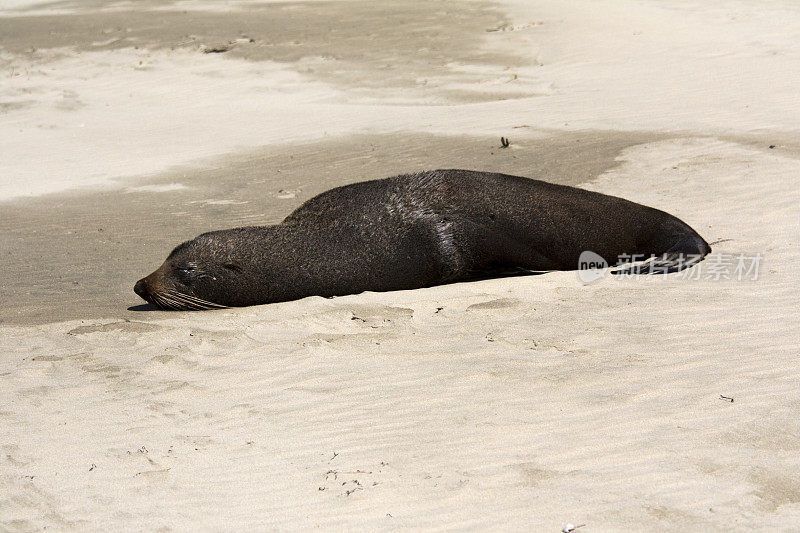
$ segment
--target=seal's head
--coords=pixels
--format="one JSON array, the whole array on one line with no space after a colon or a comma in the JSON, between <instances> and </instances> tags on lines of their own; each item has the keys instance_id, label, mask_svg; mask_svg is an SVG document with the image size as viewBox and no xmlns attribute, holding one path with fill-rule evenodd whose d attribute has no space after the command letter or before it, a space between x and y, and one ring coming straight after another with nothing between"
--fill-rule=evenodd
<instances>
[{"instance_id":1,"label":"seal's head","mask_svg":"<svg viewBox=\"0 0 800 533\"><path fill-rule=\"evenodd\" d=\"M183 310L195 310L221 308L248 304L242 302L244 295L240 294L248 285L246 267L249 258L240 252L245 249L233 229L222 232L215 232L203 234L176 247L158 269L135 284L133 291L146 301L164 309Z\"/></svg>"}]
</instances>

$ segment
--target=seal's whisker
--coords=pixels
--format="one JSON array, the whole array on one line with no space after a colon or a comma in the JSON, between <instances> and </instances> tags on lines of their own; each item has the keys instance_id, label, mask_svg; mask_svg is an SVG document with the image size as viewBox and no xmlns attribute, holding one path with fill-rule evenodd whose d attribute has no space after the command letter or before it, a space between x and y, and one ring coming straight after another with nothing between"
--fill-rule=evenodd
<instances>
[{"instance_id":1,"label":"seal's whisker","mask_svg":"<svg viewBox=\"0 0 800 533\"><path fill-rule=\"evenodd\" d=\"M179 296L181 300L194 303L203 306L203 309L226 309L227 306L213 303L215 302L210 302L189 294L179 293L174 293L173 291L172 296Z\"/></svg>"},{"instance_id":2,"label":"seal's whisker","mask_svg":"<svg viewBox=\"0 0 800 533\"><path fill-rule=\"evenodd\" d=\"M185 299L182 294L172 291L165 291L165 296L168 298L182 309L187 310L197 310L198 306L191 302Z\"/></svg>"},{"instance_id":3,"label":"seal's whisker","mask_svg":"<svg viewBox=\"0 0 800 533\"><path fill-rule=\"evenodd\" d=\"M184 293L169 291L170 296L176 301L187 306L191 309L200 310L207 310L217 308L223 308L225 307Z\"/></svg>"},{"instance_id":4,"label":"seal's whisker","mask_svg":"<svg viewBox=\"0 0 800 533\"><path fill-rule=\"evenodd\" d=\"M163 293L159 293L159 297L162 302L166 308L174 310L181 310L180 303L173 298L165 292L161 292Z\"/></svg>"},{"instance_id":5,"label":"seal's whisker","mask_svg":"<svg viewBox=\"0 0 800 533\"><path fill-rule=\"evenodd\" d=\"M189 302L181 298L179 294L175 293L171 293L168 297L176 306L176 309L183 310L196 310L199 308L191 302Z\"/></svg>"},{"instance_id":6,"label":"seal's whisker","mask_svg":"<svg viewBox=\"0 0 800 533\"><path fill-rule=\"evenodd\" d=\"M151 302L155 305L160 308L164 308L165 307L158 296L155 294L150 294Z\"/></svg>"},{"instance_id":7,"label":"seal's whisker","mask_svg":"<svg viewBox=\"0 0 800 533\"><path fill-rule=\"evenodd\" d=\"M212 303L203 301L199 301L195 302L191 302L198 306L202 309L206 310L217 309L221 309L225 307L221 306L218 306Z\"/></svg>"},{"instance_id":8,"label":"seal's whisker","mask_svg":"<svg viewBox=\"0 0 800 533\"><path fill-rule=\"evenodd\" d=\"M169 294L178 299L187 303L193 303L202 306L203 309L226 308L226 306L221 305L190 295L184 293L180 293L173 291L169 291Z\"/></svg>"},{"instance_id":9,"label":"seal's whisker","mask_svg":"<svg viewBox=\"0 0 800 533\"><path fill-rule=\"evenodd\" d=\"M166 304L167 308L173 310L181 310L181 308L179 304L173 300L166 297L162 295L162 299Z\"/></svg>"},{"instance_id":10,"label":"seal's whisker","mask_svg":"<svg viewBox=\"0 0 800 533\"><path fill-rule=\"evenodd\" d=\"M163 309L170 309L171 307L167 302L163 300L161 296L157 294L151 294L154 303L159 307Z\"/></svg>"},{"instance_id":11,"label":"seal's whisker","mask_svg":"<svg viewBox=\"0 0 800 533\"><path fill-rule=\"evenodd\" d=\"M170 294L187 300L196 301L203 301L201 299L191 295L184 293L180 293L172 291Z\"/></svg>"}]
</instances>

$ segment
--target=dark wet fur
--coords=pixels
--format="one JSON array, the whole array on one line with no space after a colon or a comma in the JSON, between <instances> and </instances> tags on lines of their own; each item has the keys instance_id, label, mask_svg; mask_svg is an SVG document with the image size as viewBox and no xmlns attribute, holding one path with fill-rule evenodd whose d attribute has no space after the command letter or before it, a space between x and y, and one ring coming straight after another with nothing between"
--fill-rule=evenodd
<instances>
[{"instance_id":1,"label":"dark wet fur","mask_svg":"<svg viewBox=\"0 0 800 533\"><path fill-rule=\"evenodd\" d=\"M332 296L371 291L411 289L458 281L557 270L576 270L581 251L592 250L613 266L620 255L665 256L667 262L680 255L704 257L711 248L690 226L667 213L619 198L580 189L515 176L462 170L437 170L358 183L333 189L306 201L279 225L237 228L206 233L177 247L157 271L137 283L135 291L148 301L165 308L192 309L262 304L297 299L311 295ZM672 262L672 272L691 265Z\"/></svg>"}]
</instances>

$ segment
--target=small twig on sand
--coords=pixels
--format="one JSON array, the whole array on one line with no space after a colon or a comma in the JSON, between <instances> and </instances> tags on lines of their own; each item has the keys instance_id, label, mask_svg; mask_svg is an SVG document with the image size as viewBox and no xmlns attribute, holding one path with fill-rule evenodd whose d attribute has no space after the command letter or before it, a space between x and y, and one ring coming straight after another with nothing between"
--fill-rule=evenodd
<instances>
[{"instance_id":1,"label":"small twig on sand","mask_svg":"<svg viewBox=\"0 0 800 533\"><path fill-rule=\"evenodd\" d=\"M134 477L144 474L158 473L162 472L166 472L171 470L171 467L161 469L157 470L153 470L137 472Z\"/></svg>"},{"instance_id":2,"label":"small twig on sand","mask_svg":"<svg viewBox=\"0 0 800 533\"><path fill-rule=\"evenodd\" d=\"M214 53L224 53L230 51L234 46L230 44L224 44L222 45L210 47L203 48L203 53L207 54Z\"/></svg>"},{"instance_id":3,"label":"small twig on sand","mask_svg":"<svg viewBox=\"0 0 800 533\"><path fill-rule=\"evenodd\" d=\"M725 242L733 241L733 239L720 239L711 243L710 244L710 245L714 245Z\"/></svg>"}]
</instances>

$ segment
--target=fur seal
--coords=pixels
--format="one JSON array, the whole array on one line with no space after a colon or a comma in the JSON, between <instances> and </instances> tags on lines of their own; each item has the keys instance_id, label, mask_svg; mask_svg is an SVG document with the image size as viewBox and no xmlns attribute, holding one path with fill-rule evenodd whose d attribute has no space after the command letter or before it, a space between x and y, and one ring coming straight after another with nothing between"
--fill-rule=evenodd
<instances>
[{"instance_id":1,"label":"fur seal","mask_svg":"<svg viewBox=\"0 0 800 533\"><path fill-rule=\"evenodd\" d=\"M328 297L364 292L412 289L465 280L557 270L576 270L581 253L590 250L613 266L625 254L658 257L653 263L670 273L694 264L681 258L694 257L696 262L710 252L710 245L687 224L665 212L616 197L576 188L505 174L463 170L434 170L341 186L310 198L278 225L236 228L205 233L176 247L157 271L138 281L133 290L145 300L163 308L186 310L255 305L298 299L313 295Z\"/></svg>"}]
</instances>

